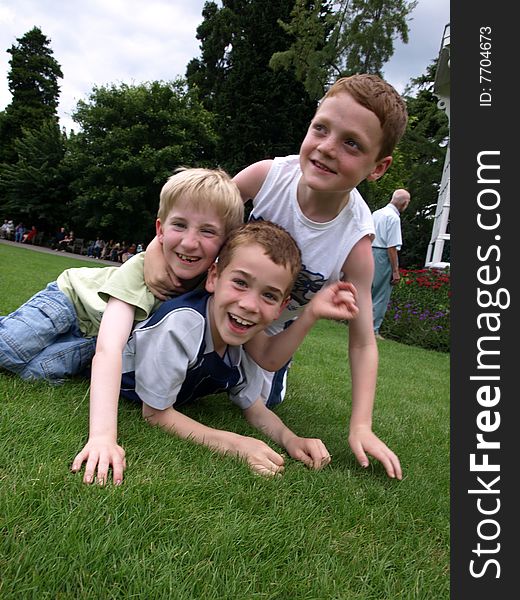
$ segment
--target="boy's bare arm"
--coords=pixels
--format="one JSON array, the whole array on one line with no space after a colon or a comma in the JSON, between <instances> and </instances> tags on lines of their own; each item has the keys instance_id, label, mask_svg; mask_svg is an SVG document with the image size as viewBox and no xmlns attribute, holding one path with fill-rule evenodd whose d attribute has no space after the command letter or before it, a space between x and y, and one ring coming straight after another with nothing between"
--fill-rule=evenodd
<instances>
[{"instance_id":1,"label":"boy's bare arm","mask_svg":"<svg viewBox=\"0 0 520 600\"><path fill-rule=\"evenodd\" d=\"M73 472L79 471L83 463L86 462L83 482L88 483L97 482L103 484L108 481L108 471L111 466L114 484L122 483L124 470L126 466L124 449L117 444L117 418L122 368L122 353L133 326L135 307L115 298L110 298L102 318L96 346L96 353L93 359L92 366L90 397L89 437L86 445L75 458L71 468Z\"/></svg>"},{"instance_id":2,"label":"boy's bare arm","mask_svg":"<svg viewBox=\"0 0 520 600\"><path fill-rule=\"evenodd\" d=\"M262 441L257 439L222 430L212 428L198 422L172 408L157 410L143 403L143 416L149 424L163 428L169 433L184 439L189 439L199 444L206 446L223 454L229 454L238 456L246 461L254 472L264 475L274 475L283 471L284 458Z\"/></svg>"},{"instance_id":3,"label":"boy's bare arm","mask_svg":"<svg viewBox=\"0 0 520 600\"><path fill-rule=\"evenodd\" d=\"M372 416L376 387L378 363L378 352L373 330L371 287L373 275L373 259L370 240L366 236L354 246L343 268L346 278L356 286L359 311L358 317L349 324L349 357L352 385L352 410L349 434L349 444L359 463L364 467L369 466L368 453L382 463L389 477L402 479L402 472L398 457L372 432Z\"/></svg>"},{"instance_id":4,"label":"boy's bare arm","mask_svg":"<svg viewBox=\"0 0 520 600\"><path fill-rule=\"evenodd\" d=\"M331 457L326 447L320 439L299 437L288 428L279 417L265 406L260 397L252 406L243 411L244 416L249 423L278 444L286 449L291 457L302 462L311 469L320 469L330 463Z\"/></svg>"},{"instance_id":5,"label":"boy's bare arm","mask_svg":"<svg viewBox=\"0 0 520 600\"><path fill-rule=\"evenodd\" d=\"M233 181L237 184L244 202L255 197L259 192L272 164L272 160L268 159L254 163L245 168L233 177Z\"/></svg>"},{"instance_id":6,"label":"boy's bare arm","mask_svg":"<svg viewBox=\"0 0 520 600\"><path fill-rule=\"evenodd\" d=\"M302 313L291 326L276 335L270 336L263 332L257 335L245 344L245 349L258 365L268 371L275 371L283 367L293 355L307 334L318 319L322 318L338 320L351 320L357 317L359 311L356 300L356 288L349 282L336 282L321 289L306 306Z\"/></svg>"}]
</instances>

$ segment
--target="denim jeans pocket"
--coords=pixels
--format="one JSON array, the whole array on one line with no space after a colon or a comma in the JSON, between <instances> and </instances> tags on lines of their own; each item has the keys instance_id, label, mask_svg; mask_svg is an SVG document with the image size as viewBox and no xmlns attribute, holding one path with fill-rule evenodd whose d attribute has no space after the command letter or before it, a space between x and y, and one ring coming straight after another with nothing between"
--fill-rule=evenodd
<instances>
[{"instance_id":1,"label":"denim jeans pocket","mask_svg":"<svg viewBox=\"0 0 520 600\"><path fill-rule=\"evenodd\" d=\"M59 383L68 377L80 374L89 366L95 353L96 338L87 338L77 337L69 334L64 336L51 346L44 350L29 363L25 367L21 375L25 379L45 379L51 382Z\"/></svg>"}]
</instances>

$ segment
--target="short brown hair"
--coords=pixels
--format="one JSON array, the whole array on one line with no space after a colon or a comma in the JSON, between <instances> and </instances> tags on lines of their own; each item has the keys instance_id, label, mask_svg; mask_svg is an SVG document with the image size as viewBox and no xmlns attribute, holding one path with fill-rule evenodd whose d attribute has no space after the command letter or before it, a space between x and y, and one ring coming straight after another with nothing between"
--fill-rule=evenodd
<instances>
[{"instance_id":1,"label":"short brown hair","mask_svg":"<svg viewBox=\"0 0 520 600\"><path fill-rule=\"evenodd\" d=\"M160 203L157 216L163 223L176 202L182 197L187 197L194 208L200 210L211 208L222 218L226 234L244 222L244 210L243 201L238 187L227 173L220 169L194 168L186 168L180 167L167 181L160 192Z\"/></svg>"},{"instance_id":2,"label":"short brown hair","mask_svg":"<svg viewBox=\"0 0 520 600\"><path fill-rule=\"evenodd\" d=\"M406 104L394 87L376 75L366 74L357 74L351 76L338 79L326 93L322 100L343 93L347 93L358 103L374 113L379 119L383 133L382 146L377 159L381 159L392 154L397 144L405 132L408 118Z\"/></svg>"},{"instance_id":3,"label":"short brown hair","mask_svg":"<svg viewBox=\"0 0 520 600\"><path fill-rule=\"evenodd\" d=\"M282 227L270 221L260 220L253 220L232 231L226 240L219 254L217 264L217 274L221 273L231 261L237 248L244 245L257 244L263 248L266 255L277 265L281 265L288 268L291 274L291 281L286 291L286 296L290 293L302 266L300 249L291 235Z\"/></svg>"}]
</instances>

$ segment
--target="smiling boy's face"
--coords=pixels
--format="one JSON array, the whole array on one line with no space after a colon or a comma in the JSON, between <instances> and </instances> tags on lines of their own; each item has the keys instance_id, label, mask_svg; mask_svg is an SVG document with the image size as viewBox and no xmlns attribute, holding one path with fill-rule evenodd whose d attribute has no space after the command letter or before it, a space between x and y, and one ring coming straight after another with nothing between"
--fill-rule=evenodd
<instances>
[{"instance_id":1,"label":"smiling boy's face","mask_svg":"<svg viewBox=\"0 0 520 600\"><path fill-rule=\"evenodd\" d=\"M168 265L179 279L186 281L197 278L204 274L214 262L225 239L225 226L222 218L213 209L206 209L202 212L193 208L188 199L180 198L170 211L163 223L159 218L156 222L156 229L158 240L162 244L163 254Z\"/></svg>"},{"instance_id":2,"label":"smiling boy's face","mask_svg":"<svg viewBox=\"0 0 520 600\"><path fill-rule=\"evenodd\" d=\"M378 117L372 112L357 102L350 94L343 92L327 98L321 103L310 125L300 149L300 163L305 182L312 189L325 192L349 192L363 180L375 180L382 176L392 162L391 156L377 160L381 148L383 132Z\"/></svg>"},{"instance_id":3,"label":"smiling boy's face","mask_svg":"<svg viewBox=\"0 0 520 600\"><path fill-rule=\"evenodd\" d=\"M277 319L288 300L288 288L292 282L292 275L289 267L275 264L266 254L262 246L254 243L240 246L235 251L230 261L221 273L217 273L216 265L211 266L205 288L213 295L210 301L210 314L211 328L215 349L218 353L227 345L242 345Z\"/></svg>"}]
</instances>

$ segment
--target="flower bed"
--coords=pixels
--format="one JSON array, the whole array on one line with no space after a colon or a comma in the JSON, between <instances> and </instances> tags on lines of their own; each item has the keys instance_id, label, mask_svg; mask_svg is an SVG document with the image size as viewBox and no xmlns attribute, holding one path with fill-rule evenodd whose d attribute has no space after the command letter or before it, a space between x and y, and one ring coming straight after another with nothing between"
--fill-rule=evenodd
<instances>
[{"instance_id":1,"label":"flower bed","mask_svg":"<svg viewBox=\"0 0 520 600\"><path fill-rule=\"evenodd\" d=\"M425 348L448 352L450 347L450 270L432 269L406 270L401 269L401 280L393 289L392 294L386 314L381 327L381 332L383 336L400 342Z\"/></svg>"}]
</instances>

